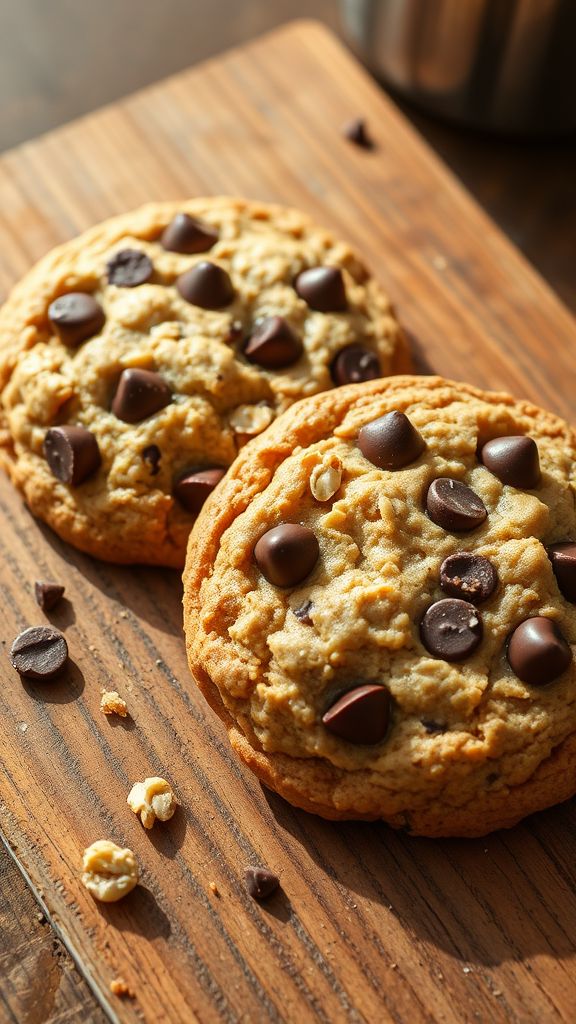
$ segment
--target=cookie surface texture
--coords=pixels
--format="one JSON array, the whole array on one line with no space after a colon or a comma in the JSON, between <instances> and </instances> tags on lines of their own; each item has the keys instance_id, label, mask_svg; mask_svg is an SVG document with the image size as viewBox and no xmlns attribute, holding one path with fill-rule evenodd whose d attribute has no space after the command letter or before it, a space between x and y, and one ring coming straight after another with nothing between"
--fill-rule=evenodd
<instances>
[{"instance_id":1,"label":"cookie surface texture","mask_svg":"<svg viewBox=\"0 0 576 1024\"><path fill-rule=\"evenodd\" d=\"M153 204L105 222L48 254L13 291L0 313L0 457L35 515L45 520L64 540L108 561L183 565L186 542L201 497L246 443L295 401L341 383L405 370L407 357L403 336L384 293L350 249L296 210L227 197ZM302 297L296 289L298 278L316 268L318 273L303 279Z\"/></svg>"},{"instance_id":2,"label":"cookie surface texture","mask_svg":"<svg viewBox=\"0 0 576 1024\"><path fill-rule=\"evenodd\" d=\"M436 378L404 377L344 387L300 402L242 451L219 491L210 497L190 537L184 581L185 624L189 662L196 682L227 727L233 747L262 781L296 805L329 818L381 819L417 834L474 836L512 825L526 815L570 797L576 790L576 674L574 669L576 560L569 557L575 537L576 436L563 421L525 402ZM520 436L534 442L530 477L518 471L526 446L508 445L506 473L482 461L483 446L498 439ZM317 488L323 475L330 486Z\"/></svg>"}]
</instances>

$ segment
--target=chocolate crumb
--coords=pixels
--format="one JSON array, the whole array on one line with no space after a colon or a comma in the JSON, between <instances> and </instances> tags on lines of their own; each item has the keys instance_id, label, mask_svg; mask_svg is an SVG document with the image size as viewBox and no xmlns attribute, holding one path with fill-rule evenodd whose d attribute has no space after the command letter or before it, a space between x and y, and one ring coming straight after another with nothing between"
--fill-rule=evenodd
<instances>
[{"instance_id":1,"label":"chocolate crumb","mask_svg":"<svg viewBox=\"0 0 576 1024\"><path fill-rule=\"evenodd\" d=\"M369 134L365 120L362 118L355 118L343 125L342 130L343 135L351 142L361 148L368 149L374 148L374 142Z\"/></svg>"},{"instance_id":2,"label":"chocolate crumb","mask_svg":"<svg viewBox=\"0 0 576 1024\"><path fill-rule=\"evenodd\" d=\"M36 602L43 611L47 612L52 610L60 600L64 593L65 586L49 581L35 581L34 587Z\"/></svg>"},{"instance_id":3,"label":"chocolate crumb","mask_svg":"<svg viewBox=\"0 0 576 1024\"><path fill-rule=\"evenodd\" d=\"M279 889L280 883L278 877L272 872L265 868L250 866L245 870L245 877L248 893L255 899L259 901L266 899Z\"/></svg>"}]
</instances>

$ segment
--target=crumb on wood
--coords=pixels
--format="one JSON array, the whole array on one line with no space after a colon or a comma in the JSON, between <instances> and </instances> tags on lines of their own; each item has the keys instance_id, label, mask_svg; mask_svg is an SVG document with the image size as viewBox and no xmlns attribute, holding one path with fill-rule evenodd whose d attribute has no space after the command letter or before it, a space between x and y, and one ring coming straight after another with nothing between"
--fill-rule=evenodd
<instances>
[{"instance_id":1,"label":"crumb on wood","mask_svg":"<svg viewBox=\"0 0 576 1024\"><path fill-rule=\"evenodd\" d=\"M217 885L214 881L210 881L209 884L209 888L214 895L216 896L220 896L220 892Z\"/></svg>"},{"instance_id":2,"label":"crumb on wood","mask_svg":"<svg viewBox=\"0 0 576 1024\"><path fill-rule=\"evenodd\" d=\"M124 718L128 716L128 708L126 703L120 696L117 691L112 691L102 690L102 694L100 704L100 710L106 715L111 715L115 714Z\"/></svg>"},{"instance_id":3,"label":"crumb on wood","mask_svg":"<svg viewBox=\"0 0 576 1024\"><path fill-rule=\"evenodd\" d=\"M121 977L113 979L110 983L110 991L115 995L121 998L135 998L135 994L126 981Z\"/></svg>"}]
</instances>

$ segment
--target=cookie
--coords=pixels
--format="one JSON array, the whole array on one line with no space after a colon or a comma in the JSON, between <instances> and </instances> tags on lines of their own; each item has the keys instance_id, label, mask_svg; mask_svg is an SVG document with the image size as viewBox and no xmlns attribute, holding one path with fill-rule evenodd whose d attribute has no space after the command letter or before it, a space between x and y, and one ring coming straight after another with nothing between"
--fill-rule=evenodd
<instances>
[{"instance_id":1,"label":"cookie","mask_svg":"<svg viewBox=\"0 0 576 1024\"><path fill-rule=\"evenodd\" d=\"M35 515L47 521L60 536L87 552L110 561L183 565L187 535L201 506L247 439L256 435L297 399L351 381L369 379L404 368L407 358L403 337L385 294L350 249L295 210L227 197L150 205L108 221L48 254L15 289L0 313L0 449L4 463Z\"/></svg>"},{"instance_id":2,"label":"cookie","mask_svg":"<svg viewBox=\"0 0 576 1024\"><path fill-rule=\"evenodd\" d=\"M568 798L576 789L576 681L572 646L576 641L576 516L574 499L576 436L564 422L526 402L440 379L405 376L341 388L298 403L241 452L220 490L212 495L191 533L184 579L185 626L190 667L199 686L227 727L233 747L264 783L296 805L329 818L381 819L417 834L474 836L513 824L527 814Z\"/></svg>"}]
</instances>

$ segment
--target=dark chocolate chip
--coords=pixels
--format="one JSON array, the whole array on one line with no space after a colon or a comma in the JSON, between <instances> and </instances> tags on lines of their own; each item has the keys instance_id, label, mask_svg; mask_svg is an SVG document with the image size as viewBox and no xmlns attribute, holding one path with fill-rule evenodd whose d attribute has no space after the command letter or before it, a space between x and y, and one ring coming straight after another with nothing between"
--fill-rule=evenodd
<instances>
[{"instance_id":1,"label":"dark chocolate chip","mask_svg":"<svg viewBox=\"0 0 576 1024\"><path fill-rule=\"evenodd\" d=\"M536 686L543 685L551 682L567 670L572 660L571 649L555 622L548 618L540 616L535 616L524 621L514 630L508 641L507 656L509 664L516 675L525 683Z\"/></svg>"},{"instance_id":2,"label":"dark chocolate chip","mask_svg":"<svg viewBox=\"0 0 576 1024\"><path fill-rule=\"evenodd\" d=\"M313 625L310 613L313 607L313 602L310 600L306 600L302 605L295 609L293 609L293 613L298 620L303 624L308 625Z\"/></svg>"},{"instance_id":3,"label":"dark chocolate chip","mask_svg":"<svg viewBox=\"0 0 576 1024\"><path fill-rule=\"evenodd\" d=\"M429 607L422 620L420 628L421 639L427 650L436 657L450 662L463 660L471 655L479 645L482 639L483 631L481 616L475 607L467 601L449 598L438 601Z\"/></svg>"},{"instance_id":4,"label":"dark chocolate chip","mask_svg":"<svg viewBox=\"0 0 576 1024\"><path fill-rule=\"evenodd\" d=\"M481 498L469 487L460 481L449 478L438 478L432 482L428 490L426 498L426 506L429 517L437 525L450 532L465 532L473 530L482 524L487 519L487 511Z\"/></svg>"},{"instance_id":5,"label":"dark chocolate chip","mask_svg":"<svg viewBox=\"0 0 576 1024\"><path fill-rule=\"evenodd\" d=\"M136 287L149 281L153 275L154 271L153 265L149 257L140 250L127 249L119 252L107 262L107 274L109 283L121 287Z\"/></svg>"},{"instance_id":6,"label":"dark chocolate chip","mask_svg":"<svg viewBox=\"0 0 576 1024\"><path fill-rule=\"evenodd\" d=\"M62 482L74 486L79 485L96 472L101 464L101 457L97 441L93 433L81 425L50 427L45 436L43 446L44 455L54 476Z\"/></svg>"},{"instance_id":7,"label":"dark chocolate chip","mask_svg":"<svg viewBox=\"0 0 576 1024\"><path fill-rule=\"evenodd\" d=\"M347 310L347 302L343 275L339 267L319 266L301 272L295 280L294 287L297 293L312 309L323 312L338 312Z\"/></svg>"},{"instance_id":8,"label":"dark chocolate chip","mask_svg":"<svg viewBox=\"0 0 576 1024\"><path fill-rule=\"evenodd\" d=\"M300 524L284 523L267 531L255 545L254 554L259 569L269 582L278 587L294 587L305 579L313 570L319 557L319 543L312 530Z\"/></svg>"},{"instance_id":9,"label":"dark chocolate chip","mask_svg":"<svg viewBox=\"0 0 576 1024\"><path fill-rule=\"evenodd\" d=\"M161 450L156 444L152 444L143 449L142 454L142 458L150 466L150 473L153 477L158 474L160 470Z\"/></svg>"},{"instance_id":10,"label":"dark chocolate chip","mask_svg":"<svg viewBox=\"0 0 576 1024\"><path fill-rule=\"evenodd\" d=\"M224 307L232 303L234 299L234 290L230 277L222 267L208 261L201 261L179 277L176 282L176 287L180 294L187 302L202 308L216 310Z\"/></svg>"},{"instance_id":11,"label":"dark chocolate chip","mask_svg":"<svg viewBox=\"0 0 576 1024\"><path fill-rule=\"evenodd\" d=\"M498 576L495 567L486 557L470 552L458 552L445 559L440 568L440 587L448 594L453 597L466 599L476 605L488 599L494 592L498 584Z\"/></svg>"},{"instance_id":12,"label":"dark chocolate chip","mask_svg":"<svg viewBox=\"0 0 576 1024\"><path fill-rule=\"evenodd\" d=\"M343 125L342 133L349 141L362 148L368 149L372 149L374 145L373 141L368 132L365 120L361 118L355 118Z\"/></svg>"},{"instance_id":13,"label":"dark chocolate chip","mask_svg":"<svg viewBox=\"0 0 576 1024\"><path fill-rule=\"evenodd\" d=\"M522 489L532 489L538 486L541 477L539 459L538 447L532 438L524 436L506 436L491 440L482 447L479 458L489 471L504 483Z\"/></svg>"},{"instance_id":14,"label":"dark chocolate chip","mask_svg":"<svg viewBox=\"0 0 576 1024\"><path fill-rule=\"evenodd\" d=\"M244 355L249 361L267 369L281 369L294 364L301 357L303 350L302 341L285 319L279 315L266 318L256 325L244 348Z\"/></svg>"},{"instance_id":15,"label":"dark chocolate chip","mask_svg":"<svg viewBox=\"0 0 576 1024\"><path fill-rule=\"evenodd\" d=\"M421 723L427 733L431 734L438 733L442 733L446 732L446 725L430 719L421 719Z\"/></svg>"},{"instance_id":16,"label":"dark chocolate chip","mask_svg":"<svg viewBox=\"0 0 576 1024\"><path fill-rule=\"evenodd\" d=\"M569 541L564 541L549 546L547 552L552 564L552 568L559 588L565 599L572 603L576 603L576 543Z\"/></svg>"},{"instance_id":17,"label":"dark chocolate chip","mask_svg":"<svg viewBox=\"0 0 576 1024\"><path fill-rule=\"evenodd\" d=\"M193 514L197 515L208 497L225 475L226 469L219 467L214 467L192 471L180 478L175 484L173 493L187 511Z\"/></svg>"},{"instance_id":18,"label":"dark chocolate chip","mask_svg":"<svg viewBox=\"0 0 576 1024\"><path fill-rule=\"evenodd\" d=\"M415 461L427 447L422 437L405 414L398 411L393 411L361 427L356 441L361 452L369 461L380 468L391 470L398 469Z\"/></svg>"},{"instance_id":19,"label":"dark chocolate chip","mask_svg":"<svg viewBox=\"0 0 576 1024\"><path fill-rule=\"evenodd\" d=\"M388 689L381 685L365 684L352 689L339 698L322 717L322 721L327 730L340 738L359 745L370 745L378 743L384 739L389 726L391 699Z\"/></svg>"},{"instance_id":20,"label":"dark chocolate chip","mask_svg":"<svg viewBox=\"0 0 576 1024\"><path fill-rule=\"evenodd\" d=\"M41 609L46 612L52 610L60 600L64 593L65 587L57 583L46 581L36 581L34 585L35 595L36 600Z\"/></svg>"},{"instance_id":21,"label":"dark chocolate chip","mask_svg":"<svg viewBox=\"0 0 576 1024\"><path fill-rule=\"evenodd\" d=\"M172 402L172 392L161 376L154 372L137 368L124 369L120 377L112 403L111 409L115 416L125 422L133 424L140 422L165 407Z\"/></svg>"},{"instance_id":22,"label":"dark chocolate chip","mask_svg":"<svg viewBox=\"0 0 576 1024\"><path fill-rule=\"evenodd\" d=\"M24 630L13 642L10 655L12 664L20 675L30 679L42 681L49 681L62 671L68 661L68 648L65 638L62 633L53 627L45 626L35 626Z\"/></svg>"},{"instance_id":23,"label":"dark chocolate chip","mask_svg":"<svg viewBox=\"0 0 576 1024\"><path fill-rule=\"evenodd\" d=\"M330 370L332 379L337 386L353 383L359 383L382 377L382 372L379 360L376 353L359 344L352 344L341 350L333 360Z\"/></svg>"},{"instance_id":24,"label":"dark chocolate chip","mask_svg":"<svg viewBox=\"0 0 576 1024\"><path fill-rule=\"evenodd\" d=\"M61 340L69 346L74 347L91 337L99 333L105 322L105 316L102 308L92 295L81 292L73 292L62 295L49 305L48 313L51 323Z\"/></svg>"},{"instance_id":25,"label":"dark chocolate chip","mask_svg":"<svg viewBox=\"0 0 576 1024\"><path fill-rule=\"evenodd\" d=\"M279 878L272 872L265 868L249 866L245 872L245 878L248 892L250 896L257 900L265 900L278 890L280 883Z\"/></svg>"},{"instance_id":26,"label":"dark chocolate chip","mask_svg":"<svg viewBox=\"0 0 576 1024\"><path fill-rule=\"evenodd\" d=\"M160 240L164 250L190 255L204 252L210 249L218 240L218 232L206 224L192 217L186 213L182 212L177 214L163 232Z\"/></svg>"}]
</instances>

